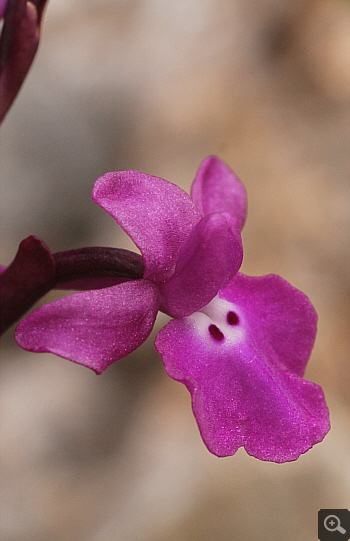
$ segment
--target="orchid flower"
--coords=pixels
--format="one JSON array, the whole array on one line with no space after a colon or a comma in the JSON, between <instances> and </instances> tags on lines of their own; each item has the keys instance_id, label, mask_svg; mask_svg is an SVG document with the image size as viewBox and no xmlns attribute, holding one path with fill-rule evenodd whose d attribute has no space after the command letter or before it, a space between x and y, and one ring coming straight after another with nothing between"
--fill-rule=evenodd
<instances>
[{"instance_id":1,"label":"orchid flower","mask_svg":"<svg viewBox=\"0 0 350 541\"><path fill-rule=\"evenodd\" d=\"M329 416L322 388L302 378L316 336L316 313L307 297L278 276L249 277L239 273L243 255L240 232L246 218L246 193L243 185L227 165L215 157L208 157L200 166L189 196L177 186L160 178L133 171L107 173L95 182L93 198L129 235L141 252L145 267L142 279L124 281L113 286L76 293L39 308L21 321L16 330L16 340L23 349L35 352L50 352L90 368L99 375L112 363L132 352L144 342L151 332L159 309L173 318L157 335L155 345L162 358L167 372L172 378L185 384L191 394L193 411L204 442L211 452L220 457L233 455L241 445L253 457L278 462L294 460L324 438L329 429Z\"/></svg>"}]
</instances>

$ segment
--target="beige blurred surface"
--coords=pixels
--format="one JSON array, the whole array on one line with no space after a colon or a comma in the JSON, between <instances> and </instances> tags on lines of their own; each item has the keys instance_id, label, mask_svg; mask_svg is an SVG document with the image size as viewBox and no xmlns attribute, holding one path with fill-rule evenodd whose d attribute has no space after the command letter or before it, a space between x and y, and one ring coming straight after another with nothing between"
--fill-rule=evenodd
<instances>
[{"instance_id":1,"label":"beige blurred surface","mask_svg":"<svg viewBox=\"0 0 350 541\"><path fill-rule=\"evenodd\" d=\"M349 253L350 23L349 2L333 0L178 0L172 3L165 0L50 0L37 60L1 132L1 262L10 262L21 239L32 233L44 239L53 251L96 244L134 248L109 217L90 200L94 179L108 171L133 168L165 178L188 190L202 158L215 153L233 168L248 188L249 213L243 236L245 251L243 271L253 275L277 273L308 294L319 314L319 333L306 376L323 386L331 412L332 430L325 440L295 462L282 465L259 462L241 450L233 457L222 460L210 455L201 441L192 413L187 389L166 377L151 337L141 348L97 377L88 370L50 355L26 353L15 345L12 330L2 339L0 397L1 512L0 529L2 541L314 541L317 537L317 509L350 507L349 427ZM156 330L167 321L161 316Z\"/></svg>"}]
</instances>

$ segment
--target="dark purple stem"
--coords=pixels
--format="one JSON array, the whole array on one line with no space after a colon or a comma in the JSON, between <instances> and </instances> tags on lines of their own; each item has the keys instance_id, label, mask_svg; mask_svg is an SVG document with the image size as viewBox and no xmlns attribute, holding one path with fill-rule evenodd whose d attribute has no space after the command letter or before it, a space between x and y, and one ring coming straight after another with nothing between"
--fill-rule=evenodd
<instances>
[{"instance_id":1,"label":"dark purple stem","mask_svg":"<svg viewBox=\"0 0 350 541\"><path fill-rule=\"evenodd\" d=\"M55 265L55 279L56 285L65 284L75 281L86 280L103 277L117 278L118 282L126 280L142 278L144 271L144 264L141 256L128 250L105 247L88 247L64 252L60 252L53 254Z\"/></svg>"},{"instance_id":2,"label":"dark purple stem","mask_svg":"<svg viewBox=\"0 0 350 541\"><path fill-rule=\"evenodd\" d=\"M31 236L22 241L14 260L0 275L0 335L27 312L33 305L37 301L50 290L56 287L60 289L92 289L111 286L129 280L142 279L144 272L144 265L141 255L126 250L104 247L90 247L52 254L45 244L38 238Z\"/></svg>"}]
</instances>

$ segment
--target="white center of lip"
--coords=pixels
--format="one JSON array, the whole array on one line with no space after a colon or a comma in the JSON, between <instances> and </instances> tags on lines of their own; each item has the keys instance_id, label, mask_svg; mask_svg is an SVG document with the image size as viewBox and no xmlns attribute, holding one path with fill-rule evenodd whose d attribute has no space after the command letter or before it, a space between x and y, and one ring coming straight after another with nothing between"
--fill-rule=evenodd
<instances>
[{"instance_id":1,"label":"white center of lip","mask_svg":"<svg viewBox=\"0 0 350 541\"><path fill-rule=\"evenodd\" d=\"M194 324L200 334L205 337L218 344L229 344L236 343L242 340L244 336L243 323L244 319L240 309L232 303L217 296L204 307L185 319ZM229 321L235 322L230 324Z\"/></svg>"}]
</instances>

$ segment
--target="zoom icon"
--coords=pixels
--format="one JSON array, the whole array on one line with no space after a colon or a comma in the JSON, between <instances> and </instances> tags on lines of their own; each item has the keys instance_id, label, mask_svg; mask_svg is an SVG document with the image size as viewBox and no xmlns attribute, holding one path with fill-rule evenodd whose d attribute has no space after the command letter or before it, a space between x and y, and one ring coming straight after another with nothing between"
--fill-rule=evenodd
<instances>
[{"instance_id":1,"label":"zoom icon","mask_svg":"<svg viewBox=\"0 0 350 541\"><path fill-rule=\"evenodd\" d=\"M347 509L320 509L318 513L318 541L350 541L350 511Z\"/></svg>"}]
</instances>

